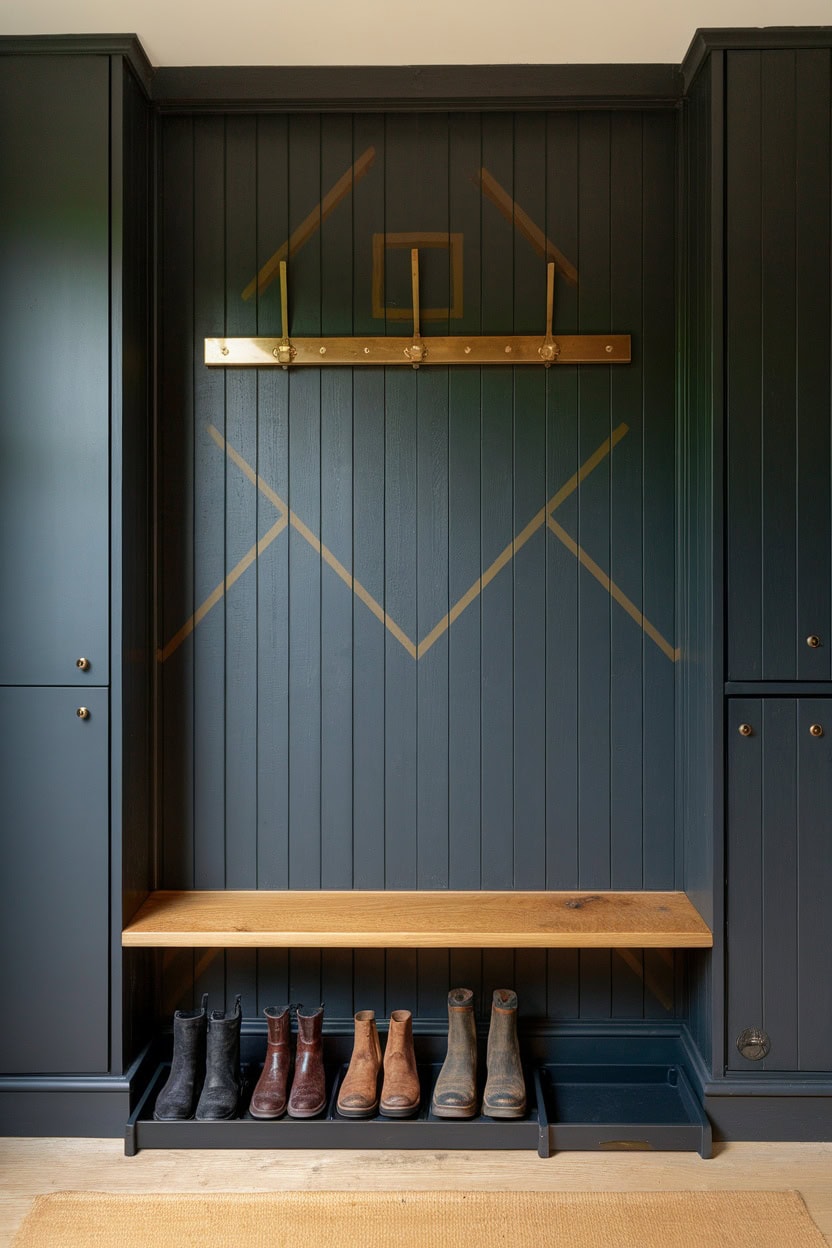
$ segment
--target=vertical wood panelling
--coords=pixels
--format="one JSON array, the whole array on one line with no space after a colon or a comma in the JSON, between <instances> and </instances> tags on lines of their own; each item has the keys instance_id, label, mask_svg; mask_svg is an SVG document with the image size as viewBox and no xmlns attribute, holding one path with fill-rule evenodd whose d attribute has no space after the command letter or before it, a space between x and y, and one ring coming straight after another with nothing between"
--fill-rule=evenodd
<instances>
[{"instance_id":1,"label":"vertical wood panelling","mask_svg":"<svg viewBox=\"0 0 832 1248\"><path fill-rule=\"evenodd\" d=\"M832 563L832 497L829 473L818 469L830 462L830 390L829 345L832 334L832 278L830 274L830 240L832 236L832 136L830 132L830 94L832 90L832 53L827 49L795 53L795 177L796 255L795 259L796 313L796 558L797 590L795 627L797 642L797 679L829 679L832 674L832 647L828 644L814 650L804 644L805 637L828 630L832 612L828 570Z\"/></svg>"},{"instance_id":2,"label":"vertical wood panelling","mask_svg":"<svg viewBox=\"0 0 832 1248\"><path fill-rule=\"evenodd\" d=\"M577 721L579 701L578 657L580 629L577 588L581 567L562 543L546 536L547 622L546 652L547 717L546 724L547 825L546 886L553 889L578 888L579 818ZM548 116L546 160L547 236L557 240L562 252L574 259L578 253L578 115L555 113ZM547 499L553 497L579 464L578 433L578 400L579 368L573 365L550 368L547 380ZM578 289L560 273L556 273L554 332L568 332L578 321ZM559 522L577 538L577 496L574 492L558 510ZM577 960L577 955L570 951L549 955L555 963Z\"/></svg>"},{"instance_id":3,"label":"vertical wood panelling","mask_svg":"<svg viewBox=\"0 0 832 1248\"><path fill-rule=\"evenodd\" d=\"M164 660L164 884L264 887L404 888L673 887L677 870L672 824L673 672L672 286L674 130L671 116L562 114L212 117L162 123L163 432L170 455L163 467L161 637ZM448 987L470 983L486 1016L495 986L516 986L526 1018L661 1017L674 1009L673 958L664 952L363 951L201 955L171 960L165 976L165 1008L199 986L245 994L246 1012L290 999L326 1006L339 1019L359 1008L412 1008L425 1018L443 1016ZM408 332L410 242L384 234L462 235L461 248L421 245L423 333L544 330L547 238L578 268L577 284L562 266L556 278L555 332L616 330L633 334L633 365L616 373L608 368L207 372L198 355L205 334L280 333L279 286L273 259L302 224L288 259L291 334ZM352 190L316 218L317 206L352 166ZM384 256L383 308L374 297L374 268ZM480 187L483 168L499 186L500 207ZM666 642L664 650L632 614L642 611ZM171 644L196 611L196 627Z\"/></svg>"},{"instance_id":4,"label":"vertical wood panelling","mask_svg":"<svg viewBox=\"0 0 832 1248\"><path fill-rule=\"evenodd\" d=\"M721 200L722 65L719 57L708 60L689 93L682 119L682 191L685 209L679 248L681 287L678 306L677 501L677 632L675 764L676 887L684 887L721 941L714 910L715 818L719 818L715 771L715 680L721 680L716 637L715 591L718 508L713 472L718 461L716 424L722 384L717 314L723 263L720 228L713 204ZM713 1058L712 958L687 958L687 1012L691 1031L706 1064ZM663 731L657 703L650 698L650 737L645 739L645 766L656 757L656 741ZM656 308L656 257L650 256L647 273L654 278L645 284L645 308ZM656 829L650 839L645 838L645 876L655 888L652 866L658 833ZM646 355L646 388L651 395L661 361ZM650 610L658 611L659 582L653 581ZM645 445L645 492L652 479ZM651 532L661 523L650 505ZM651 143L645 150L645 166L653 159ZM646 565L653 566L652 549Z\"/></svg>"},{"instance_id":5,"label":"vertical wood panelling","mask_svg":"<svg viewBox=\"0 0 832 1248\"><path fill-rule=\"evenodd\" d=\"M611 821L610 790L611 746L611 600L600 585L582 567L578 582L580 633L578 664L580 696L577 725L579 748L579 886L585 888L611 887ZM578 332L591 332L610 321L610 244L611 210L609 173L611 116L586 113L579 120L579 163ZM610 496L611 466L607 456L579 491L577 540L595 562L609 569L611 537ZM591 365L579 370L579 462L583 463L611 432L611 370ZM609 1018L611 1011L611 956L608 950L582 950L581 955L581 1011L586 1017Z\"/></svg>"},{"instance_id":6,"label":"vertical wood panelling","mask_svg":"<svg viewBox=\"0 0 832 1248\"><path fill-rule=\"evenodd\" d=\"M830 203L830 51L735 53L728 57L727 180L728 526L728 676L735 679L829 679L830 590L828 572L832 547L828 470L829 445ZM806 645L808 635L817 634L823 643L815 650Z\"/></svg>"},{"instance_id":7,"label":"vertical wood panelling","mask_svg":"<svg viewBox=\"0 0 832 1248\"><path fill-rule=\"evenodd\" d=\"M828 904L832 891L832 865L830 815L832 808L832 715L832 701L803 699L797 705L797 736L796 765L798 778L796 840L798 903L796 926L797 963L788 1003L796 1005L795 1012L799 1069L828 1071L832 1066L832 994L829 990L829 950L832 946L832 910ZM824 729L824 737L816 738L809 733L810 726L819 721Z\"/></svg>"},{"instance_id":8,"label":"vertical wood panelling","mask_svg":"<svg viewBox=\"0 0 832 1248\"><path fill-rule=\"evenodd\" d=\"M731 700L729 709L728 938L728 1065L733 1070L826 1071L832 1062L832 1011L825 986L832 925L824 900L832 874L828 850L832 754L825 729L832 704L829 699L760 698ZM742 1056L736 1048L736 1037L748 1027L762 1027L769 1035L771 1050L765 1059L754 1062ZM736 729L742 721L752 726L752 736L741 736ZM811 735L810 725L820 723L823 735Z\"/></svg>"},{"instance_id":9,"label":"vertical wood panelling","mask_svg":"<svg viewBox=\"0 0 832 1248\"><path fill-rule=\"evenodd\" d=\"M726 455L728 498L726 525L728 585L727 677L757 679L764 676L762 623L763 561L760 529L764 441L761 420L763 406L762 315L762 205L761 66L759 53L745 52L729 57L726 86L726 230L730 245L727 252L726 350L729 362L726 389L728 416Z\"/></svg>"},{"instance_id":10,"label":"vertical wood panelling","mask_svg":"<svg viewBox=\"0 0 832 1248\"><path fill-rule=\"evenodd\" d=\"M160 539L158 543L159 605L159 635L162 649L194 614L193 559L194 493L193 353L194 295L193 253L194 201L193 121L179 117L161 128L160 163L162 206L160 229L160 286L164 294L160 309L160 415L158 427ZM160 686L160 791L162 815L161 875L167 888L192 888L194 884L194 646L186 643L179 646L163 665Z\"/></svg>"}]
</instances>

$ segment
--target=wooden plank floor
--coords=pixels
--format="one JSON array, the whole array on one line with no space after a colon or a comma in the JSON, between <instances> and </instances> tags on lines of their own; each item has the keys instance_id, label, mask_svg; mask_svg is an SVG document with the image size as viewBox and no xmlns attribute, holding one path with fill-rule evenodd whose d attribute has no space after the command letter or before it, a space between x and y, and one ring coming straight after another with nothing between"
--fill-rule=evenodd
<instances>
[{"instance_id":1,"label":"wooden plank floor","mask_svg":"<svg viewBox=\"0 0 832 1248\"><path fill-rule=\"evenodd\" d=\"M562 1153L544 1161L532 1153L502 1152L323 1151L143 1151L133 1158L124 1158L122 1141L90 1139L0 1139L0 1244L7 1246L37 1193L68 1189L119 1192L333 1190L513 1190L519 1191L797 1189L818 1225L832 1244L832 1144L740 1143L716 1145L715 1157L707 1161L689 1153L621 1154Z\"/></svg>"}]
</instances>

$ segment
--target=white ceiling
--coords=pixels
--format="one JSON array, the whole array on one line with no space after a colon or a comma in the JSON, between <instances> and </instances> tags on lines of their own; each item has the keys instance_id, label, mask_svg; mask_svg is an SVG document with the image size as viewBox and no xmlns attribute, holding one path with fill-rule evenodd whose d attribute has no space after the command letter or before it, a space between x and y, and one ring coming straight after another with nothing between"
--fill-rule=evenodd
<instances>
[{"instance_id":1,"label":"white ceiling","mask_svg":"<svg viewBox=\"0 0 832 1248\"><path fill-rule=\"evenodd\" d=\"M628 0L422 0L279 0L268 5L261 0L77 0L1 0L0 34L137 33L154 65L345 65L680 62L697 27L832 24L832 0Z\"/></svg>"}]
</instances>

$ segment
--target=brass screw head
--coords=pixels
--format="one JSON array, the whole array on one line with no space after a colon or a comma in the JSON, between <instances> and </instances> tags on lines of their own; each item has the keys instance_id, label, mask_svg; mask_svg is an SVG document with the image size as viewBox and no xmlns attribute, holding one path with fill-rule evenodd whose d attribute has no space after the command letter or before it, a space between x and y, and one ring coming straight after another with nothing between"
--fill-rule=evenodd
<instances>
[{"instance_id":1,"label":"brass screw head","mask_svg":"<svg viewBox=\"0 0 832 1248\"><path fill-rule=\"evenodd\" d=\"M811 725L809 730L810 734L814 737L820 737L824 735L824 731L822 725L816 723Z\"/></svg>"},{"instance_id":2,"label":"brass screw head","mask_svg":"<svg viewBox=\"0 0 832 1248\"><path fill-rule=\"evenodd\" d=\"M750 737L753 733L753 729L751 725L747 723L743 723L739 725L738 731L741 736L746 737Z\"/></svg>"}]
</instances>

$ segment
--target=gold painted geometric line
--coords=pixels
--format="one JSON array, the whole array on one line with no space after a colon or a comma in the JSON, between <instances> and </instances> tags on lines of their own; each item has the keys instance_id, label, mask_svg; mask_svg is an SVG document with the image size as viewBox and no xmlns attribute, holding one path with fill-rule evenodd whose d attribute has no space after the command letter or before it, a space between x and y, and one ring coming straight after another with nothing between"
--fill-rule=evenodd
<instances>
[{"instance_id":1,"label":"gold painted geometric line","mask_svg":"<svg viewBox=\"0 0 832 1248\"><path fill-rule=\"evenodd\" d=\"M215 426L209 424L208 432L216 444L281 513L277 522L243 557L224 581L219 584L158 656L163 663L175 651L243 573L289 524L296 530L414 659L421 659L544 523L656 644L671 661L677 661L682 651L673 648L624 593L554 519L552 514L581 484L628 432L628 425L621 423L515 537L417 646L378 602L288 505L226 440Z\"/></svg>"},{"instance_id":2,"label":"gold painted geometric line","mask_svg":"<svg viewBox=\"0 0 832 1248\"><path fill-rule=\"evenodd\" d=\"M672 646L592 558L562 527L553 517L549 516L547 520L548 526L552 532L642 629L646 634L673 663L681 657L681 650Z\"/></svg>"},{"instance_id":3,"label":"gold painted geometric line","mask_svg":"<svg viewBox=\"0 0 832 1248\"><path fill-rule=\"evenodd\" d=\"M251 468L213 425L208 425L208 432L217 445L237 464L249 479L288 517L288 521L344 582L402 645L413 658L417 658L415 644L361 583L354 578L334 554L312 531L302 520Z\"/></svg>"},{"instance_id":4,"label":"gold painted geometric line","mask_svg":"<svg viewBox=\"0 0 832 1248\"><path fill-rule=\"evenodd\" d=\"M215 588L182 627L158 654L159 661L164 662L176 651L213 607L222 599L227 590L231 588L256 559L260 557L287 525L287 518L284 513L261 539L251 547L230 572Z\"/></svg>"},{"instance_id":5,"label":"gold painted geometric line","mask_svg":"<svg viewBox=\"0 0 832 1248\"><path fill-rule=\"evenodd\" d=\"M242 292L242 300L249 301L256 291L262 294L279 274L280 262L295 255L314 235L331 213L351 191L353 187L370 169L375 159L375 147L369 146L354 163L330 189L319 203L263 266L257 275Z\"/></svg>"},{"instance_id":6,"label":"gold painted geometric line","mask_svg":"<svg viewBox=\"0 0 832 1248\"><path fill-rule=\"evenodd\" d=\"M424 655L477 597L545 522L548 516L566 500L622 439L628 431L627 423L622 423L612 433L530 521L471 586L450 611L434 627L418 646L417 656L420 660Z\"/></svg>"},{"instance_id":7,"label":"gold painted geometric line","mask_svg":"<svg viewBox=\"0 0 832 1248\"><path fill-rule=\"evenodd\" d=\"M484 166L477 181L483 193L497 208L505 218L532 246L541 258L555 261L557 268L571 284L576 285L578 278L577 269L533 221Z\"/></svg>"}]
</instances>

